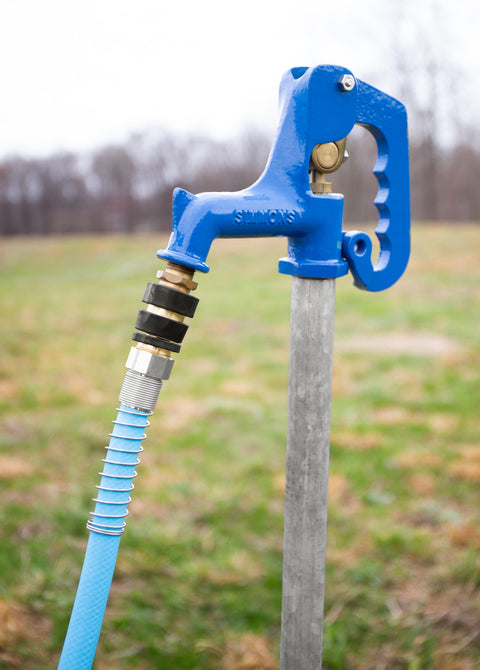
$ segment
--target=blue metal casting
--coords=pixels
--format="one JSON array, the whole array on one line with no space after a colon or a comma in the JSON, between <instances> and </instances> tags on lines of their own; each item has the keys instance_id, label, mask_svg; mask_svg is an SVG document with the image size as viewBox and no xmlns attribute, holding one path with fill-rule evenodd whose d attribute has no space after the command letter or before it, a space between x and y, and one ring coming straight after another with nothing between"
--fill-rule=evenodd
<instances>
[{"instance_id":1,"label":"blue metal casting","mask_svg":"<svg viewBox=\"0 0 480 670\"><path fill-rule=\"evenodd\" d=\"M333 278L345 275L350 268L356 286L374 292L390 287L402 275L408 262L410 247L410 222L407 117L404 106L398 101L360 80L349 90L340 85L341 77L352 74L343 67L325 65L311 68L294 68L284 75L280 88L281 117L276 137L264 172L252 186L237 192L192 194L180 188L174 191L172 232L167 249L158 251L159 257L205 272L209 270L206 260L213 239L220 237L286 236L288 240L288 256L279 261L279 272L311 278ZM375 231L380 243L380 254L374 266L371 259L372 242L366 233L356 231L342 233L343 195L334 193L312 194L309 182L309 167L312 150L318 144L337 141L347 136L356 123L365 127L377 140L378 158L374 171L380 185L375 202L381 216Z\"/></svg>"}]
</instances>

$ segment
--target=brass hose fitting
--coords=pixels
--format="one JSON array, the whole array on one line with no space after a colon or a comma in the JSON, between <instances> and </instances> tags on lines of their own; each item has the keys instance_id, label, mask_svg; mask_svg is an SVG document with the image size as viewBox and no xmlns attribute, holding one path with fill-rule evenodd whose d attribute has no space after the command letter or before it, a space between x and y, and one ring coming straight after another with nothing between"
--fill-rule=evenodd
<instances>
[{"instance_id":1,"label":"brass hose fitting","mask_svg":"<svg viewBox=\"0 0 480 670\"><path fill-rule=\"evenodd\" d=\"M197 283L192 280L195 270L170 262L164 270L157 273L158 283L148 283L142 300L146 303L146 308L139 310L135 326L137 331L131 336L135 343L131 348L126 364L127 370L119 398L122 403L138 409L153 411L164 380L169 378L174 361L172 354L180 351L180 345L189 327L184 323L185 317L193 317L199 300L189 294L197 288Z\"/></svg>"},{"instance_id":2,"label":"brass hose fitting","mask_svg":"<svg viewBox=\"0 0 480 670\"><path fill-rule=\"evenodd\" d=\"M158 284L174 291L178 291L188 295L192 291L196 289L199 284L192 279L195 273L195 270L169 261L165 269L157 272ZM174 310L158 306L153 303L148 303L146 307L146 311L157 315L180 323L184 322L186 314L180 313ZM164 348L141 342L137 342L137 348L143 349L159 355L170 356L171 352ZM198 303L198 299L194 299L195 308Z\"/></svg>"}]
</instances>

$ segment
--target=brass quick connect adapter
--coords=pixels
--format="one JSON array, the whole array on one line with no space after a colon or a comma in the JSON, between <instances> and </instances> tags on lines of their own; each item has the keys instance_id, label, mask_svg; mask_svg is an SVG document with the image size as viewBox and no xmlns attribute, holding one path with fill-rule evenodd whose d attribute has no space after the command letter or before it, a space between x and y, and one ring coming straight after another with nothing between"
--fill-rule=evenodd
<instances>
[{"instance_id":1,"label":"brass quick connect adapter","mask_svg":"<svg viewBox=\"0 0 480 670\"><path fill-rule=\"evenodd\" d=\"M199 300L188 294L198 286L192 279L195 270L170 262L165 269L157 274L158 284L148 282L142 301L146 304L146 308L139 310L135 326L137 330L131 337L137 345L131 348L126 364L127 370L119 399L124 404L137 409L153 411L164 380L169 378L174 361L170 354L180 352L182 341L189 327L184 322L185 317L193 317Z\"/></svg>"}]
</instances>

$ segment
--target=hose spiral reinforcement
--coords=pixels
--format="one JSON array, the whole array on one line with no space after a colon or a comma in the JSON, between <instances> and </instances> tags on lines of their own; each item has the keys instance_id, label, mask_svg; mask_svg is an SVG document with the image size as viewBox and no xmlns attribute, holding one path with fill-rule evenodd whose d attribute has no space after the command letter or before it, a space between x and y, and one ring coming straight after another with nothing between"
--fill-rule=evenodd
<instances>
[{"instance_id":1,"label":"hose spiral reinforcement","mask_svg":"<svg viewBox=\"0 0 480 670\"><path fill-rule=\"evenodd\" d=\"M107 535L123 535L126 524L125 519L128 514L127 506L131 501L130 493L134 488L133 480L137 475L135 467L141 462L137 455L143 451L141 443L146 437L145 433L138 434L139 421L142 428L151 425L145 416L150 416L152 412L147 413L128 408L123 405L118 410L120 420L113 421L114 429L110 435L110 444L105 447L107 454L103 460L104 464L103 472L98 473L102 476L100 484L96 486L99 493L93 500L96 504L95 509L91 512L92 518L87 523L87 529L93 531Z\"/></svg>"}]
</instances>

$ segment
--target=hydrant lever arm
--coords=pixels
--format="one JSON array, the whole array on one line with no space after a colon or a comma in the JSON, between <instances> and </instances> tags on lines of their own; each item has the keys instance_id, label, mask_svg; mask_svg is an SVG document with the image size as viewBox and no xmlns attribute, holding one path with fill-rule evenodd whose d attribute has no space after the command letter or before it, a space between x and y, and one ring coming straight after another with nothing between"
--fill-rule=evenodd
<instances>
[{"instance_id":1,"label":"hydrant lever arm","mask_svg":"<svg viewBox=\"0 0 480 670\"><path fill-rule=\"evenodd\" d=\"M192 194L180 188L174 191L172 232L167 248L157 253L162 258L204 272L209 270L206 261L212 241L217 237L284 236L288 238L288 255L279 262L279 272L310 278L337 278L351 270L358 287L376 291L388 287L398 279L405 269L409 253L409 208L408 151L405 108L398 101L359 80L343 67L326 65L309 68L293 68L284 75L280 88L281 115L278 130L264 172L252 186L236 192ZM378 158L375 170L380 186L376 201L381 217L376 231L382 251L374 267L371 260L372 243L367 234L359 232L342 234L343 196L337 193L313 193L309 178L313 150L319 145L338 142L347 137L356 123L364 125L377 138Z\"/></svg>"},{"instance_id":2,"label":"hydrant lever arm","mask_svg":"<svg viewBox=\"0 0 480 670\"><path fill-rule=\"evenodd\" d=\"M378 158L374 169L379 185L379 189L375 201L380 216L376 231L380 244L380 253L377 262L372 267L371 256L372 244L370 238L365 233L354 231L343 234L343 253L348 262L357 287L373 291L379 291L387 288L399 279L407 265L410 253L410 213L407 117L405 107L395 99L379 91L366 83L358 81L359 95L357 111L357 123L365 127L376 139L378 150Z\"/></svg>"}]
</instances>

